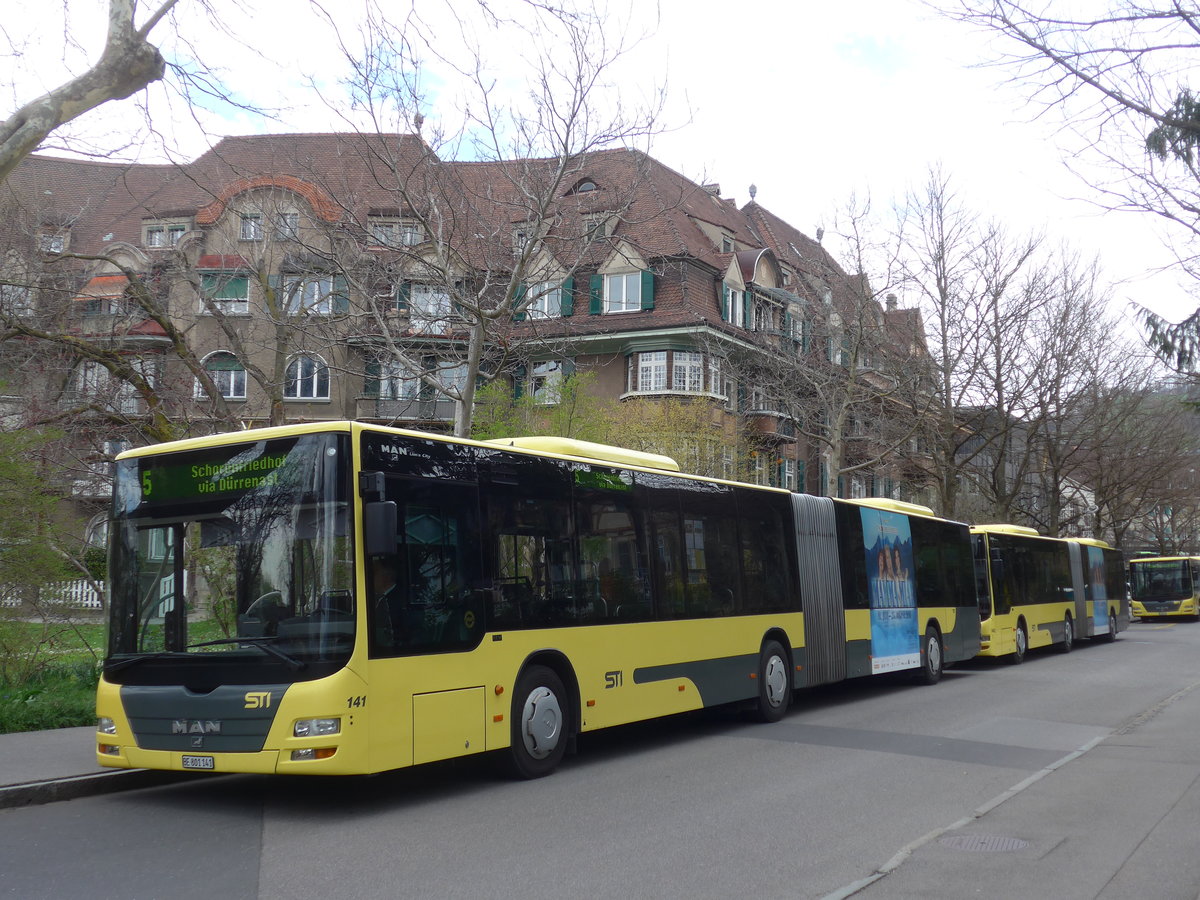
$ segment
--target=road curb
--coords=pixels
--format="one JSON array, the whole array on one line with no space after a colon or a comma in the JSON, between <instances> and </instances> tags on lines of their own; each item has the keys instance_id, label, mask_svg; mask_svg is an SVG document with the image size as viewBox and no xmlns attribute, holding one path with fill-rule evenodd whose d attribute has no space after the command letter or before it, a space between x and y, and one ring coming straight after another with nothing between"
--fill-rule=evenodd
<instances>
[{"instance_id":1,"label":"road curb","mask_svg":"<svg viewBox=\"0 0 1200 900\"><path fill-rule=\"evenodd\" d=\"M43 804L134 789L158 786L190 779L194 780L194 773L133 769L74 776L12 785L0 786L0 809L4 809Z\"/></svg>"}]
</instances>

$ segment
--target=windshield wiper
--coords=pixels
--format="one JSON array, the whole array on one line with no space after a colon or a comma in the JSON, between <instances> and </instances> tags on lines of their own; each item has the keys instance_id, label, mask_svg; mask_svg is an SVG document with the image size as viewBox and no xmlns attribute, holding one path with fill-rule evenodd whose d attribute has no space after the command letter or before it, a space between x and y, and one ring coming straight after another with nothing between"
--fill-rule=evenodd
<instances>
[{"instance_id":1,"label":"windshield wiper","mask_svg":"<svg viewBox=\"0 0 1200 900\"><path fill-rule=\"evenodd\" d=\"M179 657L187 655L180 651L158 651L156 652L146 653L114 661L110 659L105 661L103 665L103 670L105 674L113 673L142 663L148 660L169 657Z\"/></svg>"},{"instance_id":2,"label":"windshield wiper","mask_svg":"<svg viewBox=\"0 0 1200 900\"><path fill-rule=\"evenodd\" d=\"M234 644L247 644L263 651L283 661L293 669L298 671L307 667L307 663L292 656L274 646L273 642L278 640L278 636L245 636L219 639L190 644L187 649L191 649Z\"/></svg>"}]
</instances>

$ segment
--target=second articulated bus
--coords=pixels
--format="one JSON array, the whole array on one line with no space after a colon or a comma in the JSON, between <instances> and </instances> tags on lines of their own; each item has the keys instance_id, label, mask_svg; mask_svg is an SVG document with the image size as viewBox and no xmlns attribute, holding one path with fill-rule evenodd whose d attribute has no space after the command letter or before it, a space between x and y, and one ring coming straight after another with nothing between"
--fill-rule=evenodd
<instances>
[{"instance_id":1,"label":"second articulated bus","mask_svg":"<svg viewBox=\"0 0 1200 900\"><path fill-rule=\"evenodd\" d=\"M932 684L948 662L973 658L980 646L969 529L918 507L886 501L847 502L680 474L666 458L585 443L546 438L484 443L342 421L251 431L140 448L117 460L109 571L112 577L109 651L98 692L98 761L106 767L309 774L367 773L496 750L525 778L551 772L578 733L722 704L745 703L767 722L783 717L794 689L905 669Z\"/></svg>"},{"instance_id":2,"label":"second articulated bus","mask_svg":"<svg viewBox=\"0 0 1200 900\"><path fill-rule=\"evenodd\" d=\"M1013 662L1021 662L1029 649L1055 644L1068 653L1077 638L1086 637L1110 641L1129 624L1129 609L1122 554L1101 541L1079 538L1064 539L1040 536L1035 529L1013 525L985 525L971 528L980 598L982 642L981 656L1007 657Z\"/></svg>"},{"instance_id":3,"label":"second articulated bus","mask_svg":"<svg viewBox=\"0 0 1200 900\"><path fill-rule=\"evenodd\" d=\"M1200 616L1200 557L1148 557L1131 560L1129 570L1132 592L1132 610L1134 615L1145 619L1169 616Z\"/></svg>"}]
</instances>

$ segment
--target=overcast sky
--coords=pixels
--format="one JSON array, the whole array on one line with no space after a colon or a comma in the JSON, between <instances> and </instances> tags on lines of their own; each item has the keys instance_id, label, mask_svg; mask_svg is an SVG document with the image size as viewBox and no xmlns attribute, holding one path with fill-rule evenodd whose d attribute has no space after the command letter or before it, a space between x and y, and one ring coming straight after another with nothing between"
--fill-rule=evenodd
<instances>
[{"instance_id":1,"label":"overcast sky","mask_svg":"<svg viewBox=\"0 0 1200 900\"><path fill-rule=\"evenodd\" d=\"M627 100L647 85L665 81L669 100L666 121L676 127L655 139L653 156L696 180L721 183L723 194L744 204L754 183L758 202L810 234L832 221L834 211L852 195L869 196L878 208L924 180L930 165L941 165L968 206L1020 230L1045 230L1054 241L1068 240L1085 255L1100 254L1105 272L1114 283L1118 311L1131 298L1177 320L1198 306L1170 274L1149 277L1149 271L1170 261L1152 220L1130 214L1102 213L1087 202L1088 188L1062 164L1065 145L1052 121L1036 122L1018 89L1004 85L1004 72L973 65L992 54L984 39L936 17L919 0L858 0L850 5L801 0L746 0L720 5L684 0L660 0L657 17L649 2L613 6L612 27L649 35L613 74ZM221 18L245 43L222 36L210 22L185 30L205 62L224 66L224 80L249 101L290 107L281 121L267 121L220 106L203 117L207 138L194 126L184 105L153 99L156 127L187 156L197 155L220 134L337 130L345 125L306 87L306 76L313 76L330 96L337 94L338 54L331 46L329 25L298 0L221 3ZM55 84L103 39L103 18L100 0L62 0L61 7L31 0L10 0L9 37L19 40L21 22L37 28L20 55L0 61L0 84L12 83L11 105ZM122 131L116 109L109 109L91 126L102 144ZM348 36L353 32L359 0L340 0L334 14ZM63 9L81 48L62 50ZM498 65L516 67L510 42L496 46ZM163 47L172 58L185 58L189 47L173 44ZM439 16L434 0L421 0L422 15ZM147 142L143 161L161 160L156 146ZM193 22L194 11L182 0L180 19Z\"/></svg>"}]
</instances>

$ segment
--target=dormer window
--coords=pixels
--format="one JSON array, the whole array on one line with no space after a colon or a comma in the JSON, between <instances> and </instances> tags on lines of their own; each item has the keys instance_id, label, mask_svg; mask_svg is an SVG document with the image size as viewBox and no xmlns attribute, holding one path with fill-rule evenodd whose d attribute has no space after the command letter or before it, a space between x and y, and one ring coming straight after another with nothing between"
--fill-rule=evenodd
<instances>
[{"instance_id":1,"label":"dormer window","mask_svg":"<svg viewBox=\"0 0 1200 900\"><path fill-rule=\"evenodd\" d=\"M725 253L733 252L735 246L733 238L729 236L722 236L721 251Z\"/></svg>"},{"instance_id":2,"label":"dormer window","mask_svg":"<svg viewBox=\"0 0 1200 900\"><path fill-rule=\"evenodd\" d=\"M240 222L240 229L239 236L240 240L253 241L263 240L263 229L262 216L258 214L242 214Z\"/></svg>"},{"instance_id":3,"label":"dormer window","mask_svg":"<svg viewBox=\"0 0 1200 900\"><path fill-rule=\"evenodd\" d=\"M47 229L40 232L38 236L38 249L46 253L60 254L66 251L68 233L66 229Z\"/></svg>"},{"instance_id":4,"label":"dormer window","mask_svg":"<svg viewBox=\"0 0 1200 900\"><path fill-rule=\"evenodd\" d=\"M583 178L574 185L568 194L580 194L592 192L599 190L598 186L591 178Z\"/></svg>"},{"instance_id":5,"label":"dormer window","mask_svg":"<svg viewBox=\"0 0 1200 900\"><path fill-rule=\"evenodd\" d=\"M376 219L371 222L370 229L372 237L377 245L388 248L417 246L424 241L424 232L419 223L411 221Z\"/></svg>"},{"instance_id":6,"label":"dormer window","mask_svg":"<svg viewBox=\"0 0 1200 900\"><path fill-rule=\"evenodd\" d=\"M176 246L183 237L189 230L189 224L185 222L165 222L160 220L143 224L143 244L148 248L163 248Z\"/></svg>"}]
</instances>

